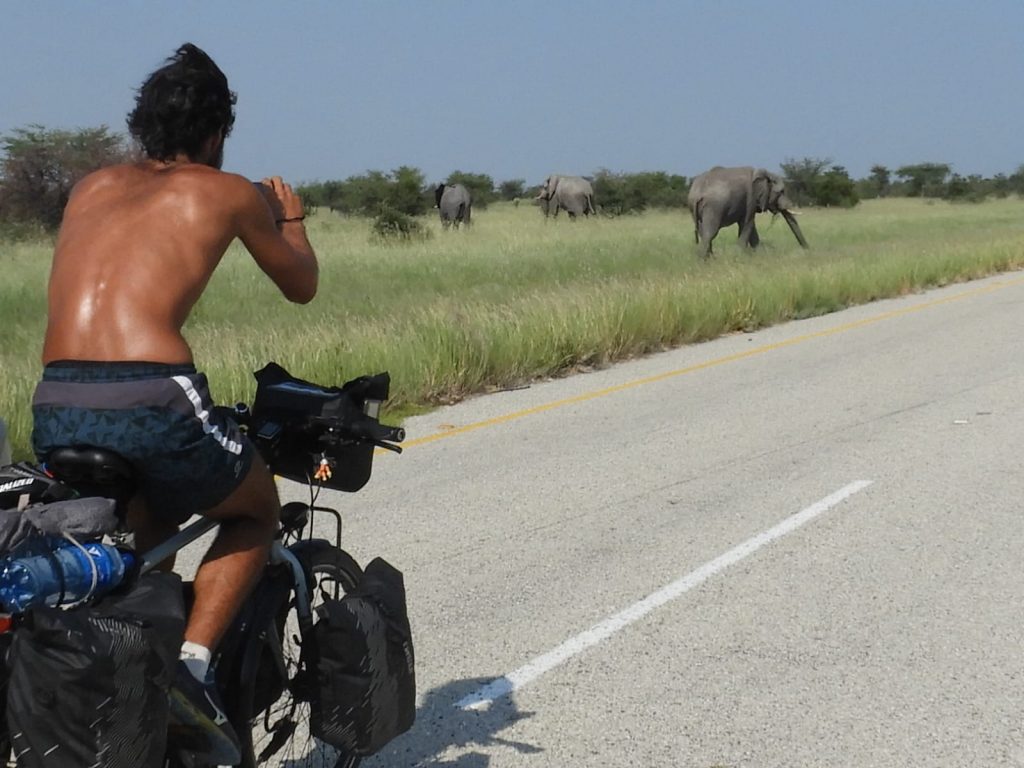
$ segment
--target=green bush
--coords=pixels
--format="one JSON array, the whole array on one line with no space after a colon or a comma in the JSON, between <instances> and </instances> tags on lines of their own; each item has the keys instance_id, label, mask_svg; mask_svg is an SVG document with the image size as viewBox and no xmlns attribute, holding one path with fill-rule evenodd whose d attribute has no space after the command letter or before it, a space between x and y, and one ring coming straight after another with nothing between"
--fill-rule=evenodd
<instances>
[{"instance_id":1,"label":"green bush","mask_svg":"<svg viewBox=\"0 0 1024 768\"><path fill-rule=\"evenodd\" d=\"M798 206L810 205L828 207L853 207L860 201L862 189L870 197L876 197L887 184L888 172L883 166L876 166L872 169L873 175L871 180L854 181L843 166L832 164L831 159L806 157L799 160L790 158L779 165L786 179L786 194Z\"/></svg>"},{"instance_id":2,"label":"green bush","mask_svg":"<svg viewBox=\"0 0 1024 768\"><path fill-rule=\"evenodd\" d=\"M592 182L595 201L602 213L606 215L620 215L641 212L650 208L669 209L685 207L688 190L688 179L684 176L658 172L614 173L606 169L600 169L595 175Z\"/></svg>"},{"instance_id":3,"label":"green bush","mask_svg":"<svg viewBox=\"0 0 1024 768\"><path fill-rule=\"evenodd\" d=\"M402 166L388 173L373 170L359 176L352 176L343 181L332 180L301 185L296 189L304 203L316 207L327 207L336 212L374 217L380 212L383 206L410 216L423 215L433 204L432 194L427 190L423 173L418 168Z\"/></svg>"},{"instance_id":4,"label":"green bush","mask_svg":"<svg viewBox=\"0 0 1024 768\"><path fill-rule=\"evenodd\" d=\"M814 205L830 207L838 207L851 208L859 203L859 198L854 181L850 177L846 169L838 165L834 165L821 176L814 188L812 201Z\"/></svg>"},{"instance_id":5,"label":"green bush","mask_svg":"<svg viewBox=\"0 0 1024 768\"><path fill-rule=\"evenodd\" d=\"M373 231L376 240L386 243L429 239L431 232L412 216L386 205L382 205L373 221Z\"/></svg>"},{"instance_id":6,"label":"green bush","mask_svg":"<svg viewBox=\"0 0 1024 768\"><path fill-rule=\"evenodd\" d=\"M526 194L525 187L525 179L512 179L501 182L498 188L498 194L502 200L509 201L524 198Z\"/></svg>"}]
</instances>

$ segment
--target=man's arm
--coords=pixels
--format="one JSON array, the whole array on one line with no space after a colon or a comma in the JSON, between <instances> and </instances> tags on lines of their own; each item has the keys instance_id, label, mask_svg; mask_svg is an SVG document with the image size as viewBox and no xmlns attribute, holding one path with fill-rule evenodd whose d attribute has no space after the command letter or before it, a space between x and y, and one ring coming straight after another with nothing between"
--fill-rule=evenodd
<instances>
[{"instance_id":1,"label":"man's arm","mask_svg":"<svg viewBox=\"0 0 1024 768\"><path fill-rule=\"evenodd\" d=\"M239 237L258 265L273 281L290 301L303 304L308 303L316 294L318 279L318 262L305 233L302 203L298 196L278 176L255 185L244 181L243 203L238 224Z\"/></svg>"}]
</instances>

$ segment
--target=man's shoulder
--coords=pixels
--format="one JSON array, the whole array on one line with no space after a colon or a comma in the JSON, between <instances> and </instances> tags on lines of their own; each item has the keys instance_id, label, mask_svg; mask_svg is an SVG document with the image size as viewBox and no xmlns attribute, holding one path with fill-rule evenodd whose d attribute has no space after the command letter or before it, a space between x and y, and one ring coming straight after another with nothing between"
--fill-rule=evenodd
<instances>
[{"instance_id":1,"label":"man's shoulder","mask_svg":"<svg viewBox=\"0 0 1024 768\"><path fill-rule=\"evenodd\" d=\"M250 200L256 190L252 182L240 174L233 173L206 166L181 168L182 175L178 179L187 179L190 184L194 183L217 197L223 202L234 202L244 204Z\"/></svg>"},{"instance_id":2,"label":"man's shoulder","mask_svg":"<svg viewBox=\"0 0 1024 768\"><path fill-rule=\"evenodd\" d=\"M248 183L244 176L234 173L225 171L209 166L197 163L191 163L174 168L172 177L176 179L187 179L191 181L197 181L227 187L240 187Z\"/></svg>"},{"instance_id":3,"label":"man's shoulder","mask_svg":"<svg viewBox=\"0 0 1024 768\"><path fill-rule=\"evenodd\" d=\"M85 189L101 187L106 185L118 183L127 176L132 174L134 170L134 164L130 163L121 163L100 168L89 173L80 179L75 186L80 190Z\"/></svg>"}]
</instances>

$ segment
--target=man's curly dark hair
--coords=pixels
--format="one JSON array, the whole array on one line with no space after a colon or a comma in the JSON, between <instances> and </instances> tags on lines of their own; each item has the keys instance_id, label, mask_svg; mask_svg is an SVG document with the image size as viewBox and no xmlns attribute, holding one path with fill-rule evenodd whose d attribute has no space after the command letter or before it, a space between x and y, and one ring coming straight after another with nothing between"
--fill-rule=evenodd
<instances>
[{"instance_id":1,"label":"man's curly dark hair","mask_svg":"<svg viewBox=\"0 0 1024 768\"><path fill-rule=\"evenodd\" d=\"M135 108L127 118L129 133L139 141L148 157L157 160L170 160L182 152L190 158L198 157L205 141L222 129L224 139L229 135L235 119L233 107L237 95L229 89L226 76L206 53L190 42L179 47L165 65L151 74L138 91Z\"/></svg>"}]
</instances>

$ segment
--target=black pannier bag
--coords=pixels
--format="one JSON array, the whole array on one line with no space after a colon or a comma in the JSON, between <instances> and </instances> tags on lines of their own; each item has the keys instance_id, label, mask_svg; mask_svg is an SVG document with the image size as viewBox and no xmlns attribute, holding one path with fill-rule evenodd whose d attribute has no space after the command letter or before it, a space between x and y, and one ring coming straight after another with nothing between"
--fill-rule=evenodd
<instances>
[{"instance_id":1,"label":"black pannier bag","mask_svg":"<svg viewBox=\"0 0 1024 768\"><path fill-rule=\"evenodd\" d=\"M154 572L145 575L125 594L112 593L93 606L65 610L41 606L29 610L15 628L8 658L7 722L12 751L20 768L157 768L164 765L168 718L168 694L184 634L185 610L180 577L172 573Z\"/></svg>"},{"instance_id":2,"label":"black pannier bag","mask_svg":"<svg viewBox=\"0 0 1024 768\"><path fill-rule=\"evenodd\" d=\"M366 567L363 579L355 590L339 600L329 600L317 609L318 618L313 631L313 642L304 649L305 668L312 674L310 731L314 736L331 745L362 756L374 754L390 741L411 727L415 718L415 690L414 655L402 574L385 561L377 557Z\"/></svg>"},{"instance_id":3,"label":"black pannier bag","mask_svg":"<svg viewBox=\"0 0 1024 768\"><path fill-rule=\"evenodd\" d=\"M323 454L332 462L330 479L318 479L324 487L352 493L362 488L370 478L374 446L366 442L348 442L344 444L328 444L324 439L325 425L334 419L344 427L365 430L377 424L379 404L388 398L390 381L388 372L360 377L338 387L325 387L293 377L277 363L271 363L255 373L257 389L253 402L249 434L266 458L272 457L275 473L297 482L307 483L313 476ZM296 425L304 428L283 430L283 424Z\"/></svg>"}]
</instances>

